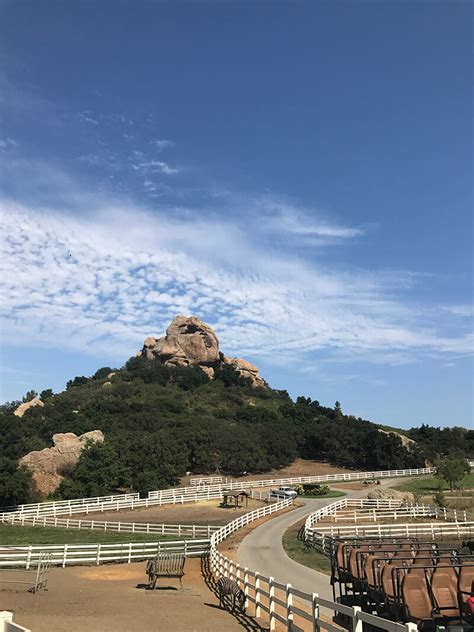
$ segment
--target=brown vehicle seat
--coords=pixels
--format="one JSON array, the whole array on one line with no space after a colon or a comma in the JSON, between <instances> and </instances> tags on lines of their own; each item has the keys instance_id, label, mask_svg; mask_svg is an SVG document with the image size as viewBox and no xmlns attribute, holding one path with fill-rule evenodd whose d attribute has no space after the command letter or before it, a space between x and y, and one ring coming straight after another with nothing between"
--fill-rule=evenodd
<instances>
[{"instance_id":1,"label":"brown vehicle seat","mask_svg":"<svg viewBox=\"0 0 474 632\"><path fill-rule=\"evenodd\" d=\"M465 603L467 599L471 594L474 590L474 565L470 566L463 565L460 570L458 581L458 588L459 596L461 603Z\"/></svg>"},{"instance_id":2,"label":"brown vehicle seat","mask_svg":"<svg viewBox=\"0 0 474 632\"><path fill-rule=\"evenodd\" d=\"M406 609L407 618L414 621L426 620L432 618L433 606L425 579L418 574L410 572L402 579L401 590L403 602Z\"/></svg>"},{"instance_id":3,"label":"brown vehicle seat","mask_svg":"<svg viewBox=\"0 0 474 632\"><path fill-rule=\"evenodd\" d=\"M452 568L453 573L447 568L437 568L433 573L431 580L431 590L435 607L439 614L444 617L457 618L460 616L458 604L457 583L457 576L454 568Z\"/></svg>"}]
</instances>

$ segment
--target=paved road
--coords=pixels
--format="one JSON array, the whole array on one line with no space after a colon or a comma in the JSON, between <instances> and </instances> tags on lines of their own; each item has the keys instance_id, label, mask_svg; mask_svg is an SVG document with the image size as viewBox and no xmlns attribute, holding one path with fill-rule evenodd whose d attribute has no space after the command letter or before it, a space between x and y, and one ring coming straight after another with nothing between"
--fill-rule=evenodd
<instances>
[{"instance_id":1,"label":"paved road","mask_svg":"<svg viewBox=\"0 0 474 632\"><path fill-rule=\"evenodd\" d=\"M240 564L283 583L290 583L295 587L303 591L310 593L314 592L327 599L333 599L332 589L329 584L329 579L327 575L311 569L296 562L287 556L282 544L282 536L289 527L311 513L324 506L335 502L335 498L322 500L298 498L306 505L277 517L273 518L250 532L244 539L238 548L237 557ZM347 496L352 498L363 497L367 496L367 490L348 491ZM387 487L394 483L394 479L381 482L383 487ZM395 479L398 484L400 479Z\"/></svg>"}]
</instances>

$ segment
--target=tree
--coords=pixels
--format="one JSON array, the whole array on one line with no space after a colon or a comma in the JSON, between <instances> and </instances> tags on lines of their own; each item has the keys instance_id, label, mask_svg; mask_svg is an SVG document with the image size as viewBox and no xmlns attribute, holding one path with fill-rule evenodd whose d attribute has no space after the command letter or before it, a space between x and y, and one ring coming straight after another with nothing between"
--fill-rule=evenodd
<instances>
[{"instance_id":1,"label":"tree","mask_svg":"<svg viewBox=\"0 0 474 632\"><path fill-rule=\"evenodd\" d=\"M108 367L103 367L97 370L93 376L92 379L97 380L102 380L107 378L109 374L114 372L116 371L112 368L107 366Z\"/></svg>"},{"instance_id":2,"label":"tree","mask_svg":"<svg viewBox=\"0 0 474 632\"><path fill-rule=\"evenodd\" d=\"M32 389L27 392L23 398L23 402L27 402L31 401L36 398L37 398L38 394L35 390Z\"/></svg>"},{"instance_id":3,"label":"tree","mask_svg":"<svg viewBox=\"0 0 474 632\"><path fill-rule=\"evenodd\" d=\"M452 492L456 484L460 482L464 476L470 472L470 467L467 461L464 457L451 456L439 461L436 467L436 476L441 479L442 479L448 483Z\"/></svg>"},{"instance_id":4,"label":"tree","mask_svg":"<svg viewBox=\"0 0 474 632\"><path fill-rule=\"evenodd\" d=\"M69 478L63 480L58 490L60 495L64 498L86 497L101 496L114 492L129 479L129 472L121 463L116 452L107 442L102 443L96 442L86 446L82 452L77 466Z\"/></svg>"},{"instance_id":5,"label":"tree","mask_svg":"<svg viewBox=\"0 0 474 632\"><path fill-rule=\"evenodd\" d=\"M52 397L54 394L52 389L46 389L42 391L41 390L40 397L41 401L43 401L43 402Z\"/></svg>"},{"instance_id":6,"label":"tree","mask_svg":"<svg viewBox=\"0 0 474 632\"><path fill-rule=\"evenodd\" d=\"M80 386L89 382L88 378L84 376L78 376L73 379L74 380L69 380L66 385L66 389L70 389L72 387Z\"/></svg>"},{"instance_id":7,"label":"tree","mask_svg":"<svg viewBox=\"0 0 474 632\"><path fill-rule=\"evenodd\" d=\"M336 401L335 403L334 410L337 416L340 417L343 415L341 405L339 401Z\"/></svg>"},{"instance_id":8,"label":"tree","mask_svg":"<svg viewBox=\"0 0 474 632\"><path fill-rule=\"evenodd\" d=\"M0 458L0 506L10 506L24 503L35 499L32 497L33 489L33 485L30 472L23 466L19 467L16 461L6 458Z\"/></svg>"}]
</instances>

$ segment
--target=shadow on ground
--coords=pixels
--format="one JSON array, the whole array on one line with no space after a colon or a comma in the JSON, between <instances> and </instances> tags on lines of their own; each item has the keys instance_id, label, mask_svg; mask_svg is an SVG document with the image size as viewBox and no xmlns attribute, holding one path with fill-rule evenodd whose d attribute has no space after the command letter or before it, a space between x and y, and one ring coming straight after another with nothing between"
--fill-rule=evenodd
<instances>
[{"instance_id":1,"label":"shadow on ground","mask_svg":"<svg viewBox=\"0 0 474 632\"><path fill-rule=\"evenodd\" d=\"M230 615L234 617L244 630L251 632L265 632L269 628L260 626L252 617L244 613L236 611L232 612L229 606L227 610ZM206 585L212 593L216 596L217 602L219 601L219 596L215 580L210 569L209 559L206 555L201 558L201 571ZM205 603L206 607L221 609L218 603L215 604Z\"/></svg>"}]
</instances>

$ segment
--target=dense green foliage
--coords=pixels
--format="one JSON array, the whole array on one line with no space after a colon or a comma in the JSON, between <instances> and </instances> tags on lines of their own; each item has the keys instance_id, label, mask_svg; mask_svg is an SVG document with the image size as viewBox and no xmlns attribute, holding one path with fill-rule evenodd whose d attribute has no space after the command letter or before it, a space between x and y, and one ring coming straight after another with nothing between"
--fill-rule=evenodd
<instances>
[{"instance_id":1,"label":"dense green foliage","mask_svg":"<svg viewBox=\"0 0 474 632\"><path fill-rule=\"evenodd\" d=\"M0 457L6 461L0 472L6 472L7 484L0 482L0 505L32 499L28 474L16 468L18 458L30 451L50 447L52 434L71 431L79 435L100 428L106 435L105 444L91 446L83 452L78 466L63 482L58 493L64 497L102 495L121 489L131 489L143 492L175 484L186 471L196 474L219 471L230 475L263 472L290 464L297 457L327 460L333 464L361 469L389 469L422 466L427 456L437 456L441 451L439 445L472 446L474 433L460 428L442 431L425 426L410 433L418 443L408 451L403 447L397 434L380 433L376 424L344 414L338 401L334 408L327 408L308 398L300 397L294 403L286 392L254 387L229 366L217 370L212 381L197 367L168 368L158 361L132 357L121 370L102 367L90 378L82 376L70 380L64 392L55 394L49 389L40 393L45 406L30 408L20 420L12 414L18 402L3 405L0 416Z\"/></svg>"}]
</instances>

